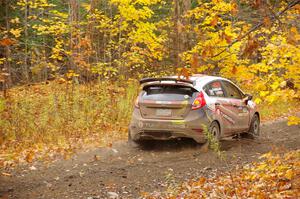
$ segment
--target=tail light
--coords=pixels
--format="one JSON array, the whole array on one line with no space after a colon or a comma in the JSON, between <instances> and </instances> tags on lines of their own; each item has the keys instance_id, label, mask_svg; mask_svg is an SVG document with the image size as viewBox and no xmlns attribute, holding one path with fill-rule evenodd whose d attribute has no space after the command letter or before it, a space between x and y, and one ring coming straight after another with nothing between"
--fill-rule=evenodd
<instances>
[{"instance_id":1,"label":"tail light","mask_svg":"<svg viewBox=\"0 0 300 199\"><path fill-rule=\"evenodd\" d=\"M200 109L201 108L206 105L206 103L203 92L200 92L194 101L192 105L192 110Z\"/></svg>"},{"instance_id":2,"label":"tail light","mask_svg":"<svg viewBox=\"0 0 300 199\"><path fill-rule=\"evenodd\" d=\"M139 108L139 97L137 97L135 101L134 106L137 108Z\"/></svg>"}]
</instances>

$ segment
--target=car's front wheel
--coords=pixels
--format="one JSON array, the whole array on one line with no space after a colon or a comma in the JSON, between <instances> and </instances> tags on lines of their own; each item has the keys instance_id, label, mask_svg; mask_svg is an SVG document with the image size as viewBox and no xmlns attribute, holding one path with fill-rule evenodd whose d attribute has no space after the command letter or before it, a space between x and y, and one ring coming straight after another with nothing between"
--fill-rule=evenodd
<instances>
[{"instance_id":1,"label":"car's front wheel","mask_svg":"<svg viewBox=\"0 0 300 199\"><path fill-rule=\"evenodd\" d=\"M250 127L248 133L249 134L253 136L254 137L258 137L260 134L260 119L258 115L256 114L255 114L252 119L251 122Z\"/></svg>"}]
</instances>

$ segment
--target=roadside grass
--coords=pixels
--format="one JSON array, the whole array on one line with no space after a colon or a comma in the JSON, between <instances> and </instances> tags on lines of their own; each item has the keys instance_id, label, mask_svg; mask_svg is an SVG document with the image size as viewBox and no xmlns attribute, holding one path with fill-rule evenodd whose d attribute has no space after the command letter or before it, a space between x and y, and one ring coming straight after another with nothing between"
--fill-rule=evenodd
<instances>
[{"instance_id":1,"label":"roadside grass","mask_svg":"<svg viewBox=\"0 0 300 199\"><path fill-rule=\"evenodd\" d=\"M287 116L295 115L298 113L300 113L300 101L293 100L290 100L286 101L277 101L272 103L272 104L265 102L262 103L258 105L258 107L261 117L261 119L263 122L272 120L284 117L289 117Z\"/></svg>"},{"instance_id":2,"label":"roadside grass","mask_svg":"<svg viewBox=\"0 0 300 199\"><path fill-rule=\"evenodd\" d=\"M114 141L127 138L127 126L131 117L132 107L138 91L138 84L134 81L126 82L98 82L94 84L77 85L73 84L60 84L56 82L52 82L45 84L23 86L11 89L7 98L0 98L0 166L11 166L16 163L25 161L30 162L36 159L52 159L57 153L63 155L66 159L74 153L75 149L93 146L108 146Z\"/></svg>"},{"instance_id":3,"label":"roadside grass","mask_svg":"<svg viewBox=\"0 0 300 199\"><path fill-rule=\"evenodd\" d=\"M81 85L61 83L57 81L47 83L17 87L9 90L9 95L5 98L0 95L0 167L4 166L8 167L20 162L32 162L38 159L45 160L52 160L61 155L65 158L69 158L77 149L93 147L110 146L114 141L127 139L127 128L130 121L133 105L139 89L138 81L133 80L125 82L96 82ZM287 116L300 111L300 103L292 101L284 102L278 102L271 104L260 104L259 108L261 113L261 117L263 121L272 120L283 116Z\"/></svg>"}]
</instances>

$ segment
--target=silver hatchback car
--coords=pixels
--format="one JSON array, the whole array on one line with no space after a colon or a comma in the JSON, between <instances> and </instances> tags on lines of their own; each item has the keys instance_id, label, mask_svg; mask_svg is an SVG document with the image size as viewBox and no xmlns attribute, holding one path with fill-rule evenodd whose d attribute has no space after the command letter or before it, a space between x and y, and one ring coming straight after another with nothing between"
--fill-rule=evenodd
<instances>
[{"instance_id":1,"label":"silver hatchback car","mask_svg":"<svg viewBox=\"0 0 300 199\"><path fill-rule=\"evenodd\" d=\"M224 78L212 76L200 75L194 75L188 80L184 79L180 79L176 76L159 78L147 78L140 80L142 90L136 100L128 135L129 141L137 142L148 139L163 140L186 137L191 138L200 143L206 142L206 140L203 129L203 125L206 125L210 132L218 139L224 137L246 132L250 133L254 136L258 136L260 132L260 116L255 104L252 100L252 96L244 93L241 89L229 80Z\"/></svg>"}]
</instances>

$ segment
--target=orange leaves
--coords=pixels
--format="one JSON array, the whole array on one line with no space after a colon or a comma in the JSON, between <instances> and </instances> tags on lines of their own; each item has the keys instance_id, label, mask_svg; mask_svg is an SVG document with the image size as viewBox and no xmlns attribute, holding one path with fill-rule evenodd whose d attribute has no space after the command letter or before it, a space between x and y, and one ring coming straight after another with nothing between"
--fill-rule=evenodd
<instances>
[{"instance_id":1,"label":"orange leaves","mask_svg":"<svg viewBox=\"0 0 300 199\"><path fill-rule=\"evenodd\" d=\"M9 38L5 38L1 40L0 41L0 46L4 46L4 47L13 45L15 42L16 41L14 41Z\"/></svg>"},{"instance_id":2,"label":"orange leaves","mask_svg":"<svg viewBox=\"0 0 300 199\"><path fill-rule=\"evenodd\" d=\"M177 75L179 80L182 76L183 77L186 79L190 79L189 78L192 74L190 70L186 68L181 68L177 69L178 73Z\"/></svg>"},{"instance_id":3,"label":"orange leaves","mask_svg":"<svg viewBox=\"0 0 300 199\"><path fill-rule=\"evenodd\" d=\"M191 68L194 69L198 67L199 65L199 58L197 53L194 53L192 57L191 61L190 65L191 63Z\"/></svg>"},{"instance_id":4,"label":"orange leaves","mask_svg":"<svg viewBox=\"0 0 300 199\"><path fill-rule=\"evenodd\" d=\"M237 67L234 65L232 68L232 74L236 74L237 72Z\"/></svg>"},{"instance_id":5,"label":"orange leaves","mask_svg":"<svg viewBox=\"0 0 300 199\"><path fill-rule=\"evenodd\" d=\"M79 49L81 48L90 49L91 49L92 45L91 47L91 41L87 36L85 37L80 39L79 43L74 47Z\"/></svg>"},{"instance_id":6,"label":"orange leaves","mask_svg":"<svg viewBox=\"0 0 300 199\"><path fill-rule=\"evenodd\" d=\"M209 56L213 56L213 47L211 46L207 46L203 48L202 53L202 57L203 59Z\"/></svg>"},{"instance_id":7,"label":"orange leaves","mask_svg":"<svg viewBox=\"0 0 300 199\"><path fill-rule=\"evenodd\" d=\"M214 16L210 23L211 26L216 26L218 24L219 18L217 15L215 16Z\"/></svg>"},{"instance_id":8,"label":"orange leaves","mask_svg":"<svg viewBox=\"0 0 300 199\"><path fill-rule=\"evenodd\" d=\"M232 2L232 7L231 14L235 16L237 15L238 11L238 4L237 6L236 2Z\"/></svg>"},{"instance_id":9,"label":"orange leaves","mask_svg":"<svg viewBox=\"0 0 300 199\"><path fill-rule=\"evenodd\" d=\"M248 37L248 42L247 42L243 51L242 56L248 58L258 49L260 45L257 39L252 37Z\"/></svg>"},{"instance_id":10,"label":"orange leaves","mask_svg":"<svg viewBox=\"0 0 300 199\"><path fill-rule=\"evenodd\" d=\"M298 4L294 6L294 9L298 11L299 14L300 12L300 4Z\"/></svg>"},{"instance_id":11,"label":"orange leaves","mask_svg":"<svg viewBox=\"0 0 300 199\"><path fill-rule=\"evenodd\" d=\"M298 33L298 31L296 27L292 27L290 30L291 33L295 35L299 34Z\"/></svg>"},{"instance_id":12,"label":"orange leaves","mask_svg":"<svg viewBox=\"0 0 300 199\"><path fill-rule=\"evenodd\" d=\"M292 27L287 34L287 42L292 45L297 45L300 40L300 34L299 34L297 29L296 27Z\"/></svg>"},{"instance_id":13,"label":"orange leaves","mask_svg":"<svg viewBox=\"0 0 300 199\"><path fill-rule=\"evenodd\" d=\"M198 186L201 186L205 184L206 181L207 183L207 179L203 177L201 177L194 183Z\"/></svg>"},{"instance_id":14,"label":"orange leaves","mask_svg":"<svg viewBox=\"0 0 300 199\"><path fill-rule=\"evenodd\" d=\"M220 196L220 198L232 198L233 196L236 198L298 198L299 194L300 168L300 150L295 150L282 155L280 155L269 153L261 157L261 161L246 165L242 168L238 168L229 172L223 173L214 177L207 178L201 177L198 180L185 183L181 186L180 192L173 193L167 192L168 198L178 198L184 196L184 198L202 198L215 198L215 196ZM200 193L205 195L198 194Z\"/></svg>"},{"instance_id":15,"label":"orange leaves","mask_svg":"<svg viewBox=\"0 0 300 199\"><path fill-rule=\"evenodd\" d=\"M26 156L25 158L26 162L31 163L32 163L35 155L34 151L29 151Z\"/></svg>"},{"instance_id":16,"label":"orange leaves","mask_svg":"<svg viewBox=\"0 0 300 199\"><path fill-rule=\"evenodd\" d=\"M224 32L221 34L221 38L226 40L226 41L229 45L232 41L232 37L228 35Z\"/></svg>"},{"instance_id":17,"label":"orange leaves","mask_svg":"<svg viewBox=\"0 0 300 199\"><path fill-rule=\"evenodd\" d=\"M252 4L252 7L256 9L257 9L261 6L262 2L262 0L254 0Z\"/></svg>"},{"instance_id":18,"label":"orange leaves","mask_svg":"<svg viewBox=\"0 0 300 199\"><path fill-rule=\"evenodd\" d=\"M263 22L264 26L268 28L271 27L272 24L271 21L270 17L266 16L265 18L264 16Z\"/></svg>"}]
</instances>

